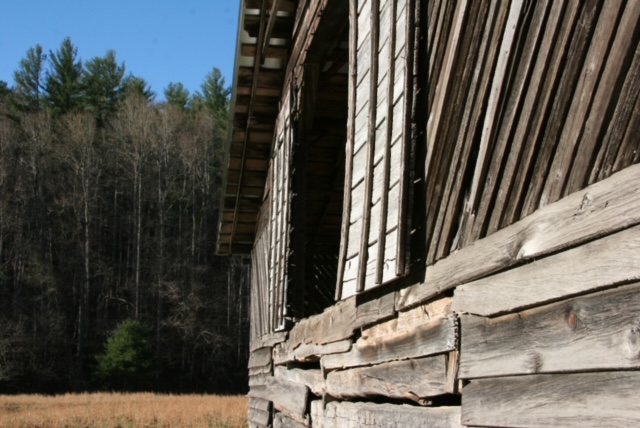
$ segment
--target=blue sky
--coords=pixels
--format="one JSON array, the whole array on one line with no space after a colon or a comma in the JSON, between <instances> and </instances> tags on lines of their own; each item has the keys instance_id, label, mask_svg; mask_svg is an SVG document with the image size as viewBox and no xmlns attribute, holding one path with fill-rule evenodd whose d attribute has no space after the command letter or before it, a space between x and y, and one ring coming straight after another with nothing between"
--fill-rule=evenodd
<instances>
[{"instance_id":1,"label":"blue sky","mask_svg":"<svg viewBox=\"0 0 640 428\"><path fill-rule=\"evenodd\" d=\"M69 37L78 50L78 56L85 61L97 56L103 56L108 49L114 49L119 63L125 62L127 72L144 78L161 99L163 89L171 82L181 82L192 93L199 88L205 76L216 66L220 69L228 84L232 84L238 20L239 0L0 0L0 78L13 86L13 74L29 48L39 43L45 52L56 51L65 37Z\"/></svg>"}]
</instances>

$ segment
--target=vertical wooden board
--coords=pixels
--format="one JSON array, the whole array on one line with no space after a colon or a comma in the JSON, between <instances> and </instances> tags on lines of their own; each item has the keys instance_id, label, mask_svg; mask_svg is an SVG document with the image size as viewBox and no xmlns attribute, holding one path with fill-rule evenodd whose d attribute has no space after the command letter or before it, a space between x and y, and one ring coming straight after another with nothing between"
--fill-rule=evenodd
<instances>
[{"instance_id":1,"label":"vertical wooden board","mask_svg":"<svg viewBox=\"0 0 640 428\"><path fill-rule=\"evenodd\" d=\"M407 1L403 1L397 6L396 15L396 36L395 53L395 57L398 58L406 57L406 37L407 33L406 26L406 20L407 22L406 14L407 6L409 2Z\"/></svg>"},{"instance_id":2,"label":"vertical wooden board","mask_svg":"<svg viewBox=\"0 0 640 428\"><path fill-rule=\"evenodd\" d=\"M379 119L375 134L375 143L374 164L376 167L380 164L384 164L384 158L387 147L387 125L386 121L391 118L387 118L387 104L378 106L377 118ZM382 184L382 179L374 185Z\"/></svg>"},{"instance_id":3,"label":"vertical wooden board","mask_svg":"<svg viewBox=\"0 0 640 428\"><path fill-rule=\"evenodd\" d=\"M483 123L478 156L470 189L469 202L474 211L480 204L485 184L485 180L494 143L500 121L505 93L508 87L505 83L507 78L508 66L514 53L516 36L521 27L520 18L523 6L523 0L518 0L510 4L509 11L492 80ZM478 222L474 220L474 226L466 228L463 242L472 242L480 237L482 229L476 226ZM429 158L426 164L431 165ZM483 216L478 220L483 221ZM473 216L475 220L475 211Z\"/></svg>"},{"instance_id":4,"label":"vertical wooden board","mask_svg":"<svg viewBox=\"0 0 640 428\"><path fill-rule=\"evenodd\" d=\"M636 226L581 246L487 278L468 283L457 288L455 292L454 310L486 316L509 312L522 308L602 288L640 279L640 226Z\"/></svg>"},{"instance_id":5,"label":"vertical wooden board","mask_svg":"<svg viewBox=\"0 0 640 428\"><path fill-rule=\"evenodd\" d=\"M347 258L350 259L354 256L357 255L360 250L360 239L362 227L362 222L361 218L360 218L350 225L349 234L349 243L347 251Z\"/></svg>"},{"instance_id":6,"label":"vertical wooden board","mask_svg":"<svg viewBox=\"0 0 640 428\"><path fill-rule=\"evenodd\" d=\"M314 427L321 428L332 428L336 427L347 428L359 428L364 426L381 427L449 428L461 427L460 422L460 406L427 408L404 405L382 404L377 404L362 402L358 403L342 402L331 402L324 405L321 399L311 402L311 419Z\"/></svg>"},{"instance_id":7,"label":"vertical wooden board","mask_svg":"<svg viewBox=\"0 0 640 428\"><path fill-rule=\"evenodd\" d=\"M609 112L619 99L620 95L617 91L623 81L628 67L638 46L638 30L640 22L640 2L631 2L626 5L623 15L620 19L617 31L601 77L598 84L589 115L584 126L584 130L580 139L571 171L563 194L565 195L581 189L586 186L595 150L600 143L607 125L605 121L609 116Z\"/></svg>"},{"instance_id":8,"label":"vertical wooden board","mask_svg":"<svg viewBox=\"0 0 640 428\"><path fill-rule=\"evenodd\" d=\"M488 319L472 316L461 316L461 343L460 378L470 378L542 373L628 369L640 369L640 331L638 327L640 320L640 284L634 284L521 312L517 314Z\"/></svg>"},{"instance_id":9,"label":"vertical wooden board","mask_svg":"<svg viewBox=\"0 0 640 428\"><path fill-rule=\"evenodd\" d=\"M367 251L368 256L367 260L367 264L365 274L364 290L369 290L381 284L376 282L376 276L378 249L379 245L377 241L377 234L375 234L376 238L376 242L368 246Z\"/></svg>"},{"instance_id":10,"label":"vertical wooden board","mask_svg":"<svg viewBox=\"0 0 640 428\"><path fill-rule=\"evenodd\" d=\"M635 426L640 418L640 403L637 399L637 388L640 381L640 372L598 372L592 373L524 376L475 380L465 387L462 396L462 423L466 425L505 427L548 427L552 426L575 427L610 427Z\"/></svg>"},{"instance_id":11,"label":"vertical wooden board","mask_svg":"<svg viewBox=\"0 0 640 428\"><path fill-rule=\"evenodd\" d=\"M387 244L385 248L383 270L383 283L390 281L397 278L396 269L396 263L397 243L398 239L397 234L397 227L387 234L386 240Z\"/></svg>"},{"instance_id":12,"label":"vertical wooden board","mask_svg":"<svg viewBox=\"0 0 640 428\"><path fill-rule=\"evenodd\" d=\"M614 166L616 158L620 158L620 155L628 151L623 149L629 145L625 144L626 132L632 120L640 111L637 104L638 96L640 93L640 49L637 48L624 84L621 90L621 97L617 104L592 171L589 181L589 185L608 177L614 172ZM627 166L631 163L629 163L623 166Z\"/></svg>"},{"instance_id":13,"label":"vertical wooden board","mask_svg":"<svg viewBox=\"0 0 640 428\"><path fill-rule=\"evenodd\" d=\"M397 142L403 136L405 124L403 119L405 115L404 109L405 105L404 98L404 74L398 75L396 73L396 84L401 80L402 87L394 86L394 96L398 95L393 108L393 122L391 140L394 146L398 143L399 148L395 149L399 161L402 153L401 144ZM399 166L402 163L398 163Z\"/></svg>"},{"instance_id":14,"label":"vertical wooden board","mask_svg":"<svg viewBox=\"0 0 640 428\"><path fill-rule=\"evenodd\" d=\"M371 0L364 0L360 5L359 9L357 22L358 36L358 49L369 49L368 41L370 40L371 28Z\"/></svg>"},{"instance_id":15,"label":"vertical wooden board","mask_svg":"<svg viewBox=\"0 0 640 428\"><path fill-rule=\"evenodd\" d=\"M359 186L363 181L366 173L367 163L367 150L366 145L362 144L353 157L353 172L351 186L354 192L356 191L356 186Z\"/></svg>"},{"instance_id":16,"label":"vertical wooden board","mask_svg":"<svg viewBox=\"0 0 640 428\"><path fill-rule=\"evenodd\" d=\"M371 208L371 215L370 230L368 242L370 246L378 241L378 234L377 232L380 226L381 218L381 204L379 194L374 195L377 196L376 200ZM368 260L371 261L371 257L376 260L376 254L370 254Z\"/></svg>"},{"instance_id":17,"label":"vertical wooden board","mask_svg":"<svg viewBox=\"0 0 640 428\"><path fill-rule=\"evenodd\" d=\"M613 0L605 3L600 13L592 40L590 44L576 92L574 96L556 149L548 176L540 200L540 206L556 201L562 197L572 166L577 145L583 133L584 128L602 72L607 59L606 53L617 28L616 24L622 7L622 0Z\"/></svg>"},{"instance_id":18,"label":"vertical wooden board","mask_svg":"<svg viewBox=\"0 0 640 428\"><path fill-rule=\"evenodd\" d=\"M371 52L367 44L363 46L364 47L359 48L357 53L356 72L356 82L359 87L362 83L363 79L366 77L370 69Z\"/></svg>"},{"instance_id":19,"label":"vertical wooden board","mask_svg":"<svg viewBox=\"0 0 640 428\"><path fill-rule=\"evenodd\" d=\"M386 225L386 232L388 233L397 228L398 224L399 193L399 183L397 180L392 187L388 190L389 194L389 207L387 212Z\"/></svg>"},{"instance_id":20,"label":"vertical wooden board","mask_svg":"<svg viewBox=\"0 0 640 428\"><path fill-rule=\"evenodd\" d=\"M531 106L532 110L529 122L521 122L516 132L515 139L524 139L524 148L519 167L515 170L514 184L503 217L502 224L504 228L521 218L521 208L524 203L531 180L529 175L534 168L540 140L544 134L547 121L547 117L556 96L556 87L562 75L560 68L562 64L565 48L569 43L572 33L573 24L579 15L579 4L570 2L565 5L554 1L546 26L538 60L532 78L532 85L539 86L539 90L530 92L528 96L535 94L535 98L525 101L527 107Z\"/></svg>"},{"instance_id":21,"label":"vertical wooden board","mask_svg":"<svg viewBox=\"0 0 640 428\"><path fill-rule=\"evenodd\" d=\"M341 298L344 299L357 295L356 285L357 271L358 271L357 264L357 260L355 260L352 265L353 267L348 270L345 270L345 278L342 285L343 290Z\"/></svg>"}]
</instances>

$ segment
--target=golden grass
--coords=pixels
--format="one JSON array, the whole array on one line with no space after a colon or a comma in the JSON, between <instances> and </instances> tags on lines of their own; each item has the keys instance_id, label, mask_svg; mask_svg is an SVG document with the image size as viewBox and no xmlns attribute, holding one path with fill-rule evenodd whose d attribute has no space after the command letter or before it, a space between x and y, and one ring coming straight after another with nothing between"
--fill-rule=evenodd
<instances>
[{"instance_id":1,"label":"golden grass","mask_svg":"<svg viewBox=\"0 0 640 428\"><path fill-rule=\"evenodd\" d=\"M247 398L243 396L189 395L159 395L148 393L133 394L98 393L94 394L71 394L56 396L26 395L12 396L0 396L0 427L57 428L61 427L72 428L120 428L199 427L234 428L247 426Z\"/></svg>"}]
</instances>

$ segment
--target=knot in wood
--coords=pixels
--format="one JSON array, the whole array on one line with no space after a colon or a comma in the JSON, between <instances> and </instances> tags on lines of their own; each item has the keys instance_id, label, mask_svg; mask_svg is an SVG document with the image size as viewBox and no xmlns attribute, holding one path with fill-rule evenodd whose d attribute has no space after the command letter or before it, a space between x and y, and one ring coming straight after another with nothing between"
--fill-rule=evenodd
<instances>
[{"instance_id":1,"label":"knot in wood","mask_svg":"<svg viewBox=\"0 0 640 428\"><path fill-rule=\"evenodd\" d=\"M636 322L627 330L624 341L624 348L626 356L630 359L636 359L640 358L640 320L636 320Z\"/></svg>"},{"instance_id":2,"label":"knot in wood","mask_svg":"<svg viewBox=\"0 0 640 428\"><path fill-rule=\"evenodd\" d=\"M571 312L568 316L567 318L567 322L569 326L572 330L575 329L575 328L577 324L577 317L575 313Z\"/></svg>"}]
</instances>

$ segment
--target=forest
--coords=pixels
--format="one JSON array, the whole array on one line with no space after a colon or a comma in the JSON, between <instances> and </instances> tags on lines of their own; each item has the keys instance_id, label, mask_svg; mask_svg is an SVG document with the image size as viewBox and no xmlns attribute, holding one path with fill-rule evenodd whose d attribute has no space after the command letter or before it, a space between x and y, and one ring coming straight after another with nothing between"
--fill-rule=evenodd
<instances>
[{"instance_id":1,"label":"forest","mask_svg":"<svg viewBox=\"0 0 640 428\"><path fill-rule=\"evenodd\" d=\"M29 49L14 73L14 87L0 80L0 393L88 391L95 390L150 390L164 392L243 392L246 387L247 331L247 266L243 258L215 256L215 250L230 89L216 67L204 78L200 90L190 94L180 82L167 85L161 103L143 78L126 73L124 62L119 63L113 50L83 62L74 43L67 37L57 50L46 53L39 44Z\"/></svg>"}]
</instances>

